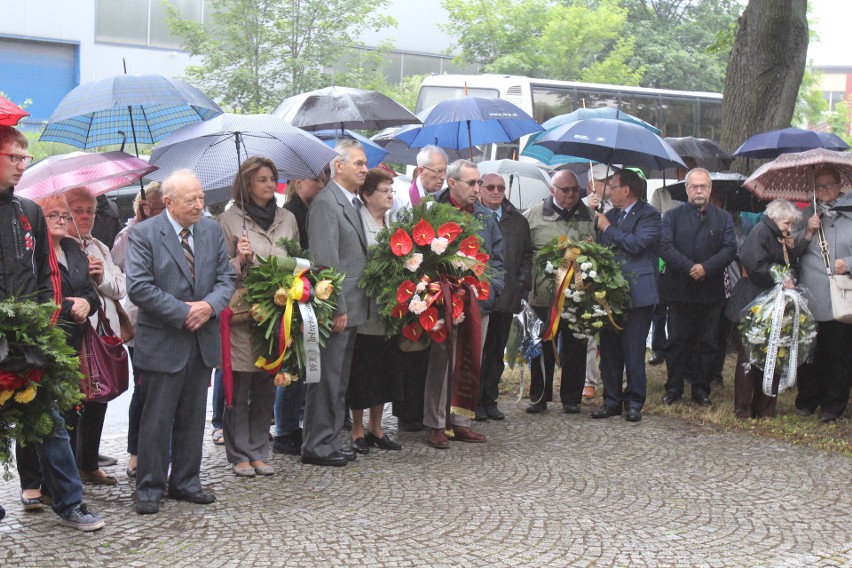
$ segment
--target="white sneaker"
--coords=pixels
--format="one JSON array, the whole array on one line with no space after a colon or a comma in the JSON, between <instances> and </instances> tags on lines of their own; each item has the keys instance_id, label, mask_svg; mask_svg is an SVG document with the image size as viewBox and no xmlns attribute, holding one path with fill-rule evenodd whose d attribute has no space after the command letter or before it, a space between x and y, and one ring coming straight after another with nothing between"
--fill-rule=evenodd
<instances>
[{"instance_id":1,"label":"white sneaker","mask_svg":"<svg viewBox=\"0 0 852 568\"><path fill-rule=\"evenodd\" d=\"M105 526L104 521L97 515L89 511L84 503L76 507L69 513L60 517L60 522L63 524L84 532L89 532L99 530Z\"/></svg>"}]
</instances>

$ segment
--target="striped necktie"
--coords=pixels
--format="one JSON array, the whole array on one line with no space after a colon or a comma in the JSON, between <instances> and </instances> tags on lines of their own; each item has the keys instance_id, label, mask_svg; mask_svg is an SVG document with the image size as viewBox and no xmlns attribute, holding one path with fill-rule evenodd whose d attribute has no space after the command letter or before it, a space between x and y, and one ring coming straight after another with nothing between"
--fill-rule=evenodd
<instances>
[{"instance_id":1,"label":"striped necktie","mask_svg":"<svg viewBox=\"0 0 852 568\"><path fill-rule=\"evenodd\" d=\"M181 243L186 261L188 265L190 273L193 279L195 278L195 263L194 254L189 242L190 231L189 228L184 228L180 231Z\"/></svg>"}]
</instances>

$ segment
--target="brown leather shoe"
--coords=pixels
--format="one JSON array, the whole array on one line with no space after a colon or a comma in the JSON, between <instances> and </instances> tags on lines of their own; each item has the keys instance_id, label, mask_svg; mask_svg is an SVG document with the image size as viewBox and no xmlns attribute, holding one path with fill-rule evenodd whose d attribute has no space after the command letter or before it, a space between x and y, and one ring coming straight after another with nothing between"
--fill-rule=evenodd
<instances>
[{"instance_id":1,"label":"brown leather shoe","mask_svg":"<svg viewBox=\"0 0 852 568\"><path fill-rule=\"evenodd\" d=\"M589 385L584 387L582 395L583 398L588 400L596 398L596 391L594 386Z\"/></svg>"},{"instance_id":2,"label":"brown leather shoe","mask_svg":"<svg viewBox=\"0 0 852 568\"><path fill-rule=\"evenodd\" d=\"M487 439L485 435L475 432L470 427L454 426L453 430L454 432L454 436L451 440L474 443L481 443L486 442Z\"/></svg>"},{"instance_id":3,"label":"brown leather shoe","mask_svg":"<svg viewBox=\"0 0 852 568\"><path fill-rule=\"evenodd\" d=\"M443 429L432 429L429 437L426 443L431 447L438 449L449 449L449 442L447 437Z\"/></svg>"}]
</instances>

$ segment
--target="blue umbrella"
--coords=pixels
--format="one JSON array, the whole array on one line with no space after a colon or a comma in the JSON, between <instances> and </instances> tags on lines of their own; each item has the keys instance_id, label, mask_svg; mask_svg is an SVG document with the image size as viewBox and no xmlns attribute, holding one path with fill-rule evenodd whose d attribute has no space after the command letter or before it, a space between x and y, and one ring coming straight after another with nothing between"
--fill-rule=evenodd
<instances>
[{"instance_id":1,"label":"blue umbrella","mask_svg":"<svg viewBox=\"0 0 852 568\"><path fill-rule=\"evenodd\" d=\"M315 136L321 140L328 146L333 148L339 138L351 138L359 141L362 145L370 168L375 168L382 162L389 152L381 146L367 138L350 130L345 130L336 129L334 130L320 130L310 132Z\"/></svg>"},{"instance_id":2,"label":"blue umbrella","mask_svg":"<svg viewBox=\"0 0 852 568\"><path fill-rule=\"evenodd\" d=\"M404 142L396 137L400 132L416 129L419 131L421 125L408 125L401 127L389 127L374 135L370 139L373 143L382 147L388 154L384 159L385 162L399 164L416 165L416 157L420 148L411 148ZM444 149L448 156L449 162L468 157L472 151L474 156L481 156L482 152L479 148L473 147L474 148L453 149L444 147Z\"/></svg>"},{"instance_id":3,"label":"blue umbrella","mask_svg":"<svg viewBox=\"0 0 852 568\"><path fill-rule=\"evenodd\" d=\"M559 126L541 135L537 143L557 153L572 156L606 164L621 163L626 165L651 169L662 169L670 167L686 167L682 160L667 142L646 128L629 122L603 119L587 119Z\"/></svg>"},{"instance_id":4,"label":"blue umbrella","mask_svg":"<svg viewBox=\"0 0 852 568\"><path fill-rule=\"evenodd\" d=\"M118 75L93 82L80 85L66 95L51 116L39 140L60 142L82 148L89 148L123 143L129 135L135 143L154 144L182 126L210 119L222 113L222 108L194 87L184 82L155 75Z\"/></svg>"},{"instance_id":5,"label":"blue umbrella","mask_svg":"<svg viewBox=\"0 0 852 568\"><path fill-rule=\"evenodd\" d=\"M505 143L512 142L529 133L543 130L529 115L513 104L503 99L493 98L464 96L457 98L444 100L416 114L423 124L420 128L407 129L397 134L396 138L403 141L413 148L434 144L445 148L460 149L491 143Z\"/></svg>"},{"instance_id":6,"label":"blue umbrella","mask_svg":"<svg viewBox=\"0 0 852 568\"><path fill-rule=\"evenodd\" d=\"M760 159L769 159L776 158L784 153L796 153L818 148L823 148L836 151L842 151L851 148L848 144L836 135L826 132L820 132L790 127L755 135L749 138L734 152L733 156Z\"/></svg>"}]
</instances>

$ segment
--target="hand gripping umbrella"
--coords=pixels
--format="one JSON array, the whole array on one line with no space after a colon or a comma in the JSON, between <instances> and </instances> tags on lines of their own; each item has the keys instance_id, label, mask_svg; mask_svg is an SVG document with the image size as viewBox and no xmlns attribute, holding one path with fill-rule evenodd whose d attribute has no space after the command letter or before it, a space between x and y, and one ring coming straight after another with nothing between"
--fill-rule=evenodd
<instances>
[{"instance_id":1,"label":"hand gripping umbrella","mask_svg":"<svg viewBox=\"0 0 852 568\"><path fill-rule=\"evenodd\" d=\"M273 115L283 119L288 123L306 130L342 129L375 130L419 122L416 116L394 100L378 92L352 88L334 86L296 95L285 100L273 111Z\"/></svg>"}]
</instances>

